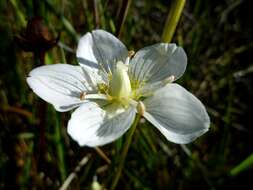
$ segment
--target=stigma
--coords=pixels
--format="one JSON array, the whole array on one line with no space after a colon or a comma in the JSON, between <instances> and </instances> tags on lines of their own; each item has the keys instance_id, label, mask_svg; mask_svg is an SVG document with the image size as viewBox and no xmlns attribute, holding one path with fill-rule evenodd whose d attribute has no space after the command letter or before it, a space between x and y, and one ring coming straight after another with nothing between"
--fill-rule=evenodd
<instances>
[{"instance_id":1,"label":"stigma","mask_svg":"<svg viewBox=\"0 0 253 190\"><path fill-rule=\"evenodd\" d=\"M131 92L132 91L131 86L130 80L128 74L128 66L122 62L120 61L116 63L116 68L113 74L112 73L112 78L109 85L109 94L115 99L122 100L122 99L126 100L130 98Z\"/></svg>"}]
</instances>

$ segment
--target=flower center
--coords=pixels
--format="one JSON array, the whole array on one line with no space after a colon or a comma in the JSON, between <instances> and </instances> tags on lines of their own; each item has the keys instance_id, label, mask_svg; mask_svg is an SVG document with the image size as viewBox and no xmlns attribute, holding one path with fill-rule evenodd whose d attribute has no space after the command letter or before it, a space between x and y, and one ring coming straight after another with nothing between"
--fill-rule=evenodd
<instances>
[{"instance_id":1,"label":"flower center","mask_svg":"<svg viewBox=\"0 0 253 190\"><path fill-rule=\"evenodd\" d=\"M131 90L131 85L130 80L128 74L128 66L124 64L120 61L116 63L116 68L112 76L112 78L109 85L109 94L114 98L121 101L123 100L125 101L129 100L131 94L132 88Z\"/></svg>"}]
</instances>

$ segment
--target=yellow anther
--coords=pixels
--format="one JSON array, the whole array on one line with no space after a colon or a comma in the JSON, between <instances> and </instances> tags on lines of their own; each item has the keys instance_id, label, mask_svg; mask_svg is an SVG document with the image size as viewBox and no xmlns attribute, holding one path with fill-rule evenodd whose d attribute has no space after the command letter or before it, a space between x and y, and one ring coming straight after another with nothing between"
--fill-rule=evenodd
<instances>
[{"instance_id":1,"label":"yellow anther","mask_svg":"<svg viewBox=\"0 0 253 190\"><path fill-rule=\"evenodd\" d=\"M128 57L131 57L129 58L134 57L132 56L136 53L132 50L131 50L129 51L128 52Z\"/></svg>"},{"instance_id":2,"label":"yellow anther","mask_svg":"<svg viewBox=\"0 0 253 190\"><path fill-rule=\"evenodd\" d=\"M81 99L79 100L84 100L86 95L86 92L82 92L79 97Z\"/></svg>"},{"instance_id":3,"label":"yellow anther","mask_svg":"<svg viewBox=\"0 0 253 190\"><path fill-rule=\"evenodd\" d=\"M108 86L107 85L103 83L100 83L97 85L99 93L106 94L108 93Z\"/></svg>"}]
</instances>

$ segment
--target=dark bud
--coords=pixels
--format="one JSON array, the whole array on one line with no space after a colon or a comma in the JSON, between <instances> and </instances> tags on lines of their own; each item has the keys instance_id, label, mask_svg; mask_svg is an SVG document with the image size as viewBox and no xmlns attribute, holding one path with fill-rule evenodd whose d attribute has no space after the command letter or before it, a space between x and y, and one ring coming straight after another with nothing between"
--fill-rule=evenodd
<instances>
[{"instance_id":1,"label":"dark bud","mask_svg":"<svg viewBox=\"0 0 253 190\"><path fill-rule=\"evenodd\" d=\"M35 55L39 55L40 60L43 65L44 60L44 56L46 52L47 51L51 48L56 45L59 39L59 34L57 38L56 38L51 34L48 28L44 23L42 17L38 16L32 18L28 21L26 29L19 35L15 36L16 41L21 48L25 51L29 52L33 52Z\"/></svg>"}]
</instances>

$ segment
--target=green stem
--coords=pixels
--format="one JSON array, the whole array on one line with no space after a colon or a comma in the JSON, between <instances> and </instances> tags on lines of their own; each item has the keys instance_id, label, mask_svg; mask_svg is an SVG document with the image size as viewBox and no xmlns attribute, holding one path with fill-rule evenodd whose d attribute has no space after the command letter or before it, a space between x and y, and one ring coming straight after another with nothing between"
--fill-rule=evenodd
<instances>
[{"instance_id":1,"label":"green stem","mask_svg":"<svg viewBox=\"0 0 253 190\"><path fill-rule=\"evenodd\" d=\"M181 17L182 11L183 9L185 4L185 0L174 0L174 2L173 2L169 13L166 21L162 36L162 41L168 43L170 43L175 32L176 27L179 21L180 15Z\"/></svg>"},{"instance_id":2,"label":"green stem","mask_svg":"<svg viewBox=\"0 0 253 190\"><path fill-rule=\"evenodd\" d=\"M118 169L117 169L115 177L112 183L111 190L114 190L116 187L120 178L124 164L128 151L129 148L131 143L134 132L138 124L141 117L138 113L138 115L136 117L134 122L132 126L127 134L127 137L123 151L120 157L120 161Z\"/></svg>"}]
</instances>

